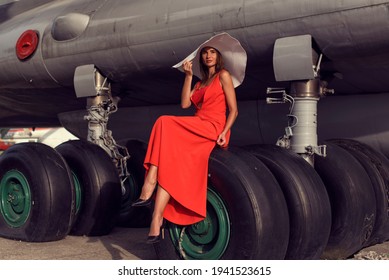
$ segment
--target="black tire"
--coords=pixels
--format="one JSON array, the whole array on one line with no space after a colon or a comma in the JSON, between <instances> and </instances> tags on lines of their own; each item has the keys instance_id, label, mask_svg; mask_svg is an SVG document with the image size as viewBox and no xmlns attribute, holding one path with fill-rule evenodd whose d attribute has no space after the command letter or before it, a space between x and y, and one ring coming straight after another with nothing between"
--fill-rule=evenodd
<instances>
[{"instance_id":1,"label":"black tire","mask_svg":"<svg viewBox=\"0 0 389 280\"><path fill-rule=\"evenodd\" d=\"M381 153L367 145L358 141L350 139L332 139L330 142L340 146L352 154L364 168L368 175L372 183L375 195L377 209L375 223L370 239L367 245L371 246L378 243L381 243L389 239L389 160Z\"/></svg>"},{"instance_id":2,"label":"black tire","mask_svg":"<svg viewBox=\"0 0 389 280\"><path fill-rule=\"evenodd\" d=\"M217 148L211 154L209 162L209 170L207 208L207 216L205 220L194 225L187 226L183 232L183 227L170 224L164 239L155 246L158 257L164 259L284 259L289 235L289 222L286 203L281 190L275 178L263 163L245 151L232 148L225 150ZM180 246L179 241L182 232L183 241Z\"/></svg>"},{"instance_id":3,"label":"black tire","mask_svg":"<svg viewBox=\"0 0 389 280\"><path fill-rule=\"evenodd\" d=\"M345 259L367 245L371 235L375 220L376 210L375 196L371 182L366 172L359 162L348 152L344 149L330 142L324 142L327 146L327 157L315 157L315 167L322 179L325 185L330 198L332 217L332 224L330 237L326 248L322 257L328 259Z\"/></svg>"},{"instance_id":4,"label":"black tire","mask_svg":"<svg viewBox=\"0 0 389 280\"><path fill-rule=\"evenodd\" d=\"M149 227L151 220L151 209L147 207L132 207L131 205L140 195L144 180L145 174L145 169L143 165L144 160L147 149L147 144L137 140L129 140L125 145L131 158L127 162L127 169L130 175L126 181L124 186L125 188L125 192L122 196L122 200L120 212L117 225L124 227Z\"/></svg>"},{"instance_id":5,"label":"black tire","mask_svg":"<svg viewBox=\"0 0 389 280\"><path fill-rule=\"evenodd\" d=\"M31 242L42 242L59 240L65 237L69 231L75 215L73 181L68 167L64 159L53 149L46 145L38 143L23 143L15 145L10 148L0 156L0 208L1 212L0 223L0 235L7 238L21 240Z\"/></svg>"},{"instance_id":6,"label":"black tire","mask_svg":"<svg viewBox=\"0 0 389 280\"><path fill-rule=\"evenodd\" d=\"M120 208L121 196L121 185L117 170L108 154L103 149L96 145L85 141L77 140L72 140L59 145L56 149L65 159L74 177L76 189L76 197L80 202L80 206L77 212L76 220L70 232L71 235L102 236L110 233L116 223Z\"/></svg>"},{"instance_id":7,"label":"black tire","mask_svg":"<svg viewBox=\"0 0 389 280\"><path fill-rule=\"evenodd\" d=\"M288 248L285 259L319 259L321 256L328 242L331 226L331 208L328 195L323 182L312 166L301 157L291 151L282 148L274 145L247 146L248 150L262 161L271 171L277 180L283 191L288 207L290 222L290 235Z\"/></svg>"}]
</instances>

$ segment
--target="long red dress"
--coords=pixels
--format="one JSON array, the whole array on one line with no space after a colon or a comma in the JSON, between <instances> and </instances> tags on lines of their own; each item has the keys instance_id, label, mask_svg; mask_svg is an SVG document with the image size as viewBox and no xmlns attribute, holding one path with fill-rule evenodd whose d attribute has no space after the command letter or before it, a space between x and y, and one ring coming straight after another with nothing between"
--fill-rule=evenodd
<instances>
[{"instance_id":1,"label":"long red dress","mask_svg":"<svg viewBox=\"0 0 389 280\"><path fill-rule=\"evenodd\" d=\"M217 138L224 128L226 121L226 98L219 79L219 73L210 84L203 88L195 90L191 98L192 102L196 107L196 112L194 116L162 116L157 119L152 130L144 163L147 171L151 163L158 167L158 184L172 196L164 212L164 218L173 223L181 225L189 225L203 220L206 216L206 204L208 165L209 156L215 146Z\"/></svg>"}]
</instances>

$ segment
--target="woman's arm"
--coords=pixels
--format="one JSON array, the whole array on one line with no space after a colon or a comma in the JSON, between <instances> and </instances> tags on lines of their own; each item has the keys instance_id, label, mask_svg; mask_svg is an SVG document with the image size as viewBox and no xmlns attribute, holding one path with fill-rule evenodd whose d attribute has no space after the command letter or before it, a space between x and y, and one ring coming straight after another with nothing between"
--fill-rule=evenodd
<instances>
[{"instance_id":1,"label":"woman's arm","mask_svg":"<svg viewBox=\"0 0 389 280\"><path fill-rule=\"evenodd\" d=\"M188 108L191 106L191 102L190 98L193 92L193 90L191 90L192 78L193 78L192 63L191 61L187 61L183 63L183 67L185 74L185 78L181 94L181 107L184 108Z\"/></svg>"},{"instance_id":2,"label":"woman's arm","mask_svg":"<svg viewBox=\"0 0 389 280\"><path fill-rule=\"evenodd\" d=\"M222 132L219 136L217 140L217 144L221 146L225 145L226 143L226 133L230 130L236 119L238 115L238 111L235 91L231 77L228 71L222 70L220 73L220 81L222 85L222 87L226 97L226 100L229 112L227 117L226 124Z\"/></svg>"}]
</instances>

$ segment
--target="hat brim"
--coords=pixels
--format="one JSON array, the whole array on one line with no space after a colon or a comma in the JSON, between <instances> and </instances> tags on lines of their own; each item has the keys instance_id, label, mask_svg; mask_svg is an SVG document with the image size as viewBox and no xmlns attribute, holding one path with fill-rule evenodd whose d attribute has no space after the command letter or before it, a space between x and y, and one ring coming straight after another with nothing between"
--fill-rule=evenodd
<instances>
[{"instance_id":1,"label":"hat brim","mask_svg":"<svg viewBox=\"0 0 389 280\"><path fill-rule=\"evenodd\" d=\"M185 61L192 61L192 66L193 74L202 80L200 69L199 57L201 56L200 51L205 47L212 47L218 50L221 54L223 58L225 68L230 74L235 88L239 86L243 81L245 76L245 72L247 61L247 56L246 52L238 40L234 38L227 33L223 32L212 37L208 40L203 43L193 52L180 62L172 67L184 72L182 66Z\"/></svg>"}]
</instances>

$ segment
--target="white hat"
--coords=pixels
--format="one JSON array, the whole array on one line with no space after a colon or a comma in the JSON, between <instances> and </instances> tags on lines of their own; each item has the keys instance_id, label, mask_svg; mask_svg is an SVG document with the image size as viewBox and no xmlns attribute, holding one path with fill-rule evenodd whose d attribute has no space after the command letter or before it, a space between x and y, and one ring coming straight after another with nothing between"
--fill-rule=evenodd
<instances>
[{"instance_id":1,"label":"white hat","mask_svg":"<svg viewBox=\"0 0 389 280\"><path fill-rule=\"evenodd\" d=\"M202 79L200 68L199 60L200 54L201 49L207 46L212 47L218 50L222 55L224 63L225 69L229 71L235 88L239 86L243 81L245 76L245 72L247 60L247 55L245 51L238 40L234 38L227 33L223 32L212 37L208 40L203 43L193 52L183 60L177 64L172 67L184 72L182 65L185 61L192 61L192 68L194 75Z\"/></svg>"}]
</instances>

